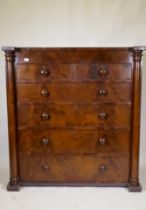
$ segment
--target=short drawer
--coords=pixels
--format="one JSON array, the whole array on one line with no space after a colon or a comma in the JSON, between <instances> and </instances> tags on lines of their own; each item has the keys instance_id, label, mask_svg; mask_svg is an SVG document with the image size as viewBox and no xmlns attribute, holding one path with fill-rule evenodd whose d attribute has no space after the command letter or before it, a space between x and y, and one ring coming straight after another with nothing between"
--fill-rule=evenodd
<instances>
[{"instance_id":1,"label":"short drawer","mask_svg":"<svg viewBox=\"0 0 146 210\"><path fill-rule=\"evenodd\" d=\"M39 156L35 155L33 156L29 156L19 155L19 164L20 180L23 182L78 182L83 182L118 183L128 182L129 168L129 157L104 156L90 155L78 155L60 154L62 155Z\"/></svg>"},{"instance_id":2,"label":"short drawer","mask_svg":"<svg viewBox=\"0 0 146 210\"><path fill-rule=\"evenodd\" d=\"M20 126L27 126L25 127L34 126L38 126L61 127L71 127L75 126L82 127L113 127L117 127L130 128L130 105L125 104L121 104L117 105L111 104L94 105L84 104L76 105L78 104L72 105L46 105L48 104L40 105L19 104L18 107L18 122Z\"/></svg>"},{"instance_id":3,"label":"short drawer","mask_svg":"<svg viewBox=\"0 0 146 210\"><path fill-rule=\"evenodd\" d=\"M80 103L90 103L92 102L97 103L109 101L110 102L127 102L131 101L131 87L133 87L129 84L116 84L94 83L90 83L60 84L36 84L38 85L32 84L23 84L17 83L17 95L18 101L23 102L21 103L30 102L36 102L43 103L41 102L60 103L71 103L75 102Z\"/></svg>"},{"instance_id":4,"label":"short drawer","mask_svg":"<svg viewBox=\"0 0 146 210\"><path fill-rule=\"evenodd\" d=\"M96 64L65 64L61 63L57 64L45 64L25 63L23 64L17 64L16 67L16 80L20 82L24 81L29 82L35 82L42 81L40 82L57 81L71 81L69 80L78 81L102 81L100 80L107 81L116 81L131 82L132 78L132 71L131 64Z\"/></svg>"},{"instance_id":5,"label":"short drawer","mask_svg":"<svg viewBox=\"0 0 146 210\"><path fill-rule=\"evenodd\" d=\"M76 66L76 70L74 78L76 80L96 80L113 81L121 81L130 82L132 79L132 69L131 64L127 64L129 63L125 64L89 64L91 65L83 64L77 64Z\"/></svg>"},{"instance_id":6,"label":"short drawer","mask_svg":"<svg viewBox=\"0 0 146 210\"><path fill-rule=\"evenodd\" d=\"M49 64L45 65L41 64L17 64L16 67L16 81L21 82L36 82L40 81L40 82L59 81L65 81L72 80L72 76L74 67L74 65L70 64Z\"/></svg>"},{"instance_id":7,"label":"short drawer","mask_svg":"<svg viewBox=\"0 0 146 210\"><path fill-rule=\"evenodd\" d=\"M129 131L123 130L114 130L116 129L107 130L103 129L103 130L72 130L68 129L64 130L55 129L57 130L39 129L24 129L19 131L19 151L22 153L32 154L37 153L44 154L44 153L48 154L55 153L89 153L108 154L112 154L125 155L129 154L130 135Z\"/></svg>"}]
</instances>

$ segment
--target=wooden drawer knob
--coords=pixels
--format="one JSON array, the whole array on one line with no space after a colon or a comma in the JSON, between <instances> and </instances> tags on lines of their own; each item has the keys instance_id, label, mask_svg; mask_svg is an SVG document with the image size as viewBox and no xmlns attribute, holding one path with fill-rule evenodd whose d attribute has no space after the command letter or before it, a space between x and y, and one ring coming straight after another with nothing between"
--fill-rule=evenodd
<instances>
[{"instance_id":1,"label":"wooden drawer knob","mask_svg":"<svg viewBox=\"0 0 146 210\"><path fill-rule=\"evenodd\" d=\"M41 90L41 95L45 97L47 97L49 94L48 90L44 89L45 90Z\"/></svg>"},{"instance_id":2,"label":"wooden drawer knob","mask_svg":"<svg viewBox=\"0 0 146 210\"><path fill-rule=\"evenodd\" d=\"M102 119L106 119L107 115L105 112L101 112L100 114L99 112L99 118Z\"/></svg>"},{"instance_id":3,"label":"wooden drawer knob","mask_svg":"<svg viewBox=\"0 0 146 210\"><path fill-rule=\"evenodd\" d=\"M99 75L102 76L106 76L108 72L108 71L103 68L102 67L99 71Z\"/></svg>"},{"instance_id":4,"label":"wooden drawer knob","mask_svg":"<svg viewBox=\"0 0 146 210\"><path fill-rule=\"evenodd\" d=\"M99 138L98 141L100 145L105 145L107 141L106 138Z\"/></svg>"},{"instance_id":5,"label":"wooden drawer knob","mask_svg":"<svg viewBox=\"0 0 146 210\"><path fill-rule=\"evenodd\" d=\"M49 139L45 138L44 137L41 141L42 144L44 145L48 145L49 143Z\"/></svg>"},{"instance_id":6,"label":"wooden drawer knob","mask_svg":"<svg viewBox=\"0 0 146 210\"><path fill-rule=\"evenodd\" d=\"M103 172L107 170L107 167L104 165L100 165L99 167L99 171Z\"/></svg>"},{"instance_id":7,"label":"wooden drawer knob","mask_svg":"<svg viewBox=\"0 0 146 210\"><path fill-rule=\"evenodd\" d=\"M107 91L103 89L102 89L98 91L98 95L103 96L105 96L107 93Z\"/></svg>"},{"instance_id":8,"label":"wooden drawer knob","mask_svg":"<svg viewBox=\"0 0 146 210\"><path fill-rule=\"evenodd\" d=\"M43 67L40 72L41 76L47 77L49 75L49 71L46 66L43 66Z\"/></svg>"},{"instance_id":9,"label":"wooden drawer knob","mask_svg":"<svg viewBox=\"0 0 146 210\"><path fill-rule=\"evenodd\" d=\"M49 170L49 166L46 164L45 163L42 167L43 171L48 171Z\"/></svg>"},{"instance_id":10,"label":"wooden drawer knob","mask_svg":"<svg viewBox=\"0 0 146 210\"><path fill-rule=\"evenodd\" d=\"M43 112L41 116L43 120L47 120L51 118L51 116L47 113L44 112L44 114Z\"/></svg>"}]
</instances>

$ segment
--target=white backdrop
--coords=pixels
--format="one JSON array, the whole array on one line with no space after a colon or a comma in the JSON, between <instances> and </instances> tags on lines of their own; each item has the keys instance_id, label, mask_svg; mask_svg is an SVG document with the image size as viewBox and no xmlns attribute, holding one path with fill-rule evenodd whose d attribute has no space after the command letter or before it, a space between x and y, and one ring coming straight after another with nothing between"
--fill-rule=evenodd
<instances>
[{"instance_id":1,"label":"white backdrop","mask_svg":"<svg viewBox=\"0 0 146 210\"><path fill-rule=\"evenodd\" d=\"M0 0L0 46L55 46L55 47L64 46L68 47L75 46L91 47L108 46L125 46L146 45L146 0L36 0ZM0 182L4 188L8 178L8 151L7 128L6 96L5 83L4 55L1 51L0 56ZM146 123L146 113L144 109L146 106L146 91L145 93L146 85L146 56L144 56L143 69L143 76L142 111L141 142L140 176L145 189L146 191L146 184L143 179L146 179L146 140L145 142L146 135L146 131L145 127ZM136 209L136 204L130 208L132 209ZM6 205L4 210L7 210ZM140 208L141 210L145 208Z\"/></svg>"}]
</instances>

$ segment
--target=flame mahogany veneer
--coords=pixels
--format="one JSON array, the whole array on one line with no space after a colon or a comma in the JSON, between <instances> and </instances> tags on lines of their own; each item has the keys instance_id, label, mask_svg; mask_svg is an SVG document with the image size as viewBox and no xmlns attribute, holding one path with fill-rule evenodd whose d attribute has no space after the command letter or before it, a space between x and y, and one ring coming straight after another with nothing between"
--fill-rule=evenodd
<instances>
[{"instance_id":1,"label":"flame mahogany veneer","mask_svg":"<svg viewBox=\"0 0 146 210\"><path fill-rule=\"evenodd\" d=\"M9 137L10 165L10 180L7 189L13 191L19 190L21 186L118 186L129 187L129 191L141 191L141 187L139 183L139 156L140 112L141 84L141 61L144 48L140 47L122 48L26 48L4 47L6 62L7 84L8 117Z\"/></svg>"}]
</instances>

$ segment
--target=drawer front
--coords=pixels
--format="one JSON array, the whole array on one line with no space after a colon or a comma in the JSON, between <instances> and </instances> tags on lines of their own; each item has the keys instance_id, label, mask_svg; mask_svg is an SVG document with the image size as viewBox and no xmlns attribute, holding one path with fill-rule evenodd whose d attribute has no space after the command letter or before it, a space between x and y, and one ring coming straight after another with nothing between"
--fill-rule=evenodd
<instances>
[{"instance_id":1,"label":"drawer front","mask_svg":"<svg viewBox=\"0 0 146 210\"><path fill-rule=\"evenodd\" d=\"M23 84L17 83L17 95L18 101L22 102L38 102L67 103L72 102L70 103L76 102L80 103L103 102L109 101L111 102L126 101L130 101L131 99L131 85L129 84L107 84L101 83L97 84L95 83L91 83L61 84L36 84L38 85L32 84Z\"/></svg>"},{"instance_id":2,"label":"drawer front","mask_svg":"<svg viewBox=\"0 0 146 210\"><path fill-rule=\"evenodd\" d=\"M121 81L130 82L132 78L131 64L93 64L89 65L85 64L77 64L74 78L76 80L100 80Z\"/></svg>"},{"instance_id":3,"label":"drawer front","mask_svg":"<svg viewBox=\"0 0 146 210\"><path fill-rule=\"evenodd\" d=\"M128 182L129 168L129 157L110 157L106 156L88 155L67 155L63 155L37 156L29 156L19 155L20 159L19 166L20 174L20 178L22 182L32 182L30 181L37 182L96 182L96 183L100 182L107 183Z\"/></svg>"},{"instance_id":4,"label":"drawer front","mask_svg":"<svg viewBox=\"0 0 146 210\"><path fill-rule=\"evenodd\" d=\"M106 105L102 104L101 106L99 105L64 105L25 105L20 104L18 107L18 122L20 126L41 126L60 127L85 126L89 127L96 126L103 127L107 126L112 127L117 127L130 128L130 105L123 104L121 105L112 105L114 104Z\"/></svg>"},{"instance_id":5,"label":"drawer front","mask_svg":"<svg viewBox=\"0 0 146 210\"><path fill-rule=\"evenodd\" d=\"M52 64L48 65L36 64L22 64L20 65L16 65L16 80L18 81L35 82L39 81L43 82L54 81L61 81L72 80L72 72L73 74L74 65L70 64Z\"/></svg>"},{"instance_id":6,"label":"drawer front","mask_svg":"<svg viewBox=\"0 0 146 210\"><path fill-rule=\"evenodd\" d=\"M30 129L26 130L19 130L19 151L23 153L33 154L34 153L44 153L48 154L53 153L90 153L107 154L111 154L128 155L129 153L130 134L129 131L123 130L97 130L99 131L93 130L62 130L34 129Z\"/></svg>"},{"instance_id":7,"label":"drawer front","mask_svg":"<svg viewBox=\"0 0 146 210\"><path fill-rule=\"evenodd\" d=\"M130 82L132 78L131 64L103 64L105 65L97 64L46 64L18 64L20 65L16 65L16 80L19 81L35 82L42 81L40 82L55 81L66 81L70 80L77 81L86 81L90 80L93 81L98 80L96 81L104 80L117 81L121 81Z\"/></svg>"},{"instance_id":8,"label":"drawer front","mask_svg":"<svg viewBox=\"0 0 146 210\"><path fill-rule=\"evenodd\" d=\"M132 63L132 58L131 53L128 49L126 50L121 49L121 50L112 49L106 48L102 49L92 48L53 48L45 49L47 48L42 49L42 48L33 49L27 48L28 49L23 49L17 52L16 53L16 63L42 63L40 64L49 63L72 63L93 64L97 63L97 62L102 64L105 63L111 63L115 64L124 63Z\"/></svg>"}]
</instances>

